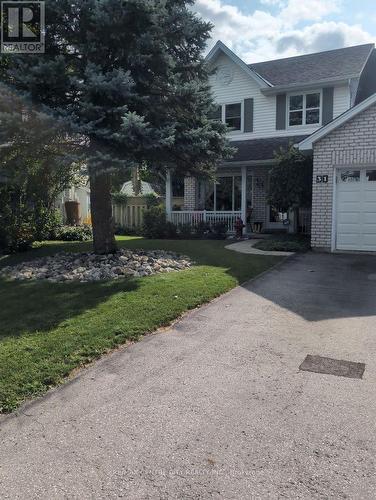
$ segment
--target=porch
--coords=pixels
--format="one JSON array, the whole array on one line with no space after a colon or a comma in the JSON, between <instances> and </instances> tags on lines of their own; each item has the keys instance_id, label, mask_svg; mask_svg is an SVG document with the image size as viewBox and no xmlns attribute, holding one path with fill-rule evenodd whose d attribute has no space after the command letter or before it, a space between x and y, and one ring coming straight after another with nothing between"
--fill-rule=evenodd
<instances>
[{"instance_id":1,"label":"porch","mask_svg":"<svg viewBox=\"0 0 376 500\"><path fill-rule=\"evenodd\" d=\"M181 207L173 206L173 201L176 197L172 176L169 171L166 176L166 212L168 220L179 226L187 224L194 226L205 222L211 224L222 222L226 224L228 233L235 233L235 221L240 217L245 225L244 233L280 230L288 231L288 227L283 221L288 216L268 205L267 197L268 173L271 165L250 166L245 165L234 167L222 167L218 169L216 180L211 182L203 181L193 177L186 177L182 187L183 203Z\"/></svg>"}]
</instances>

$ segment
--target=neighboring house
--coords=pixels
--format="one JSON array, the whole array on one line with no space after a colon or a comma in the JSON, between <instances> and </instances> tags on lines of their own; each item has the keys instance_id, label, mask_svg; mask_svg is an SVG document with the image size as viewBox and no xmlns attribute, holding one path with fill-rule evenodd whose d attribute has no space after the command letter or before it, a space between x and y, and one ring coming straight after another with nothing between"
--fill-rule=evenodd
<instances>
[{"instance_id":1,"label":"neighboring house","mask_svg":"<svg viewBox=\"0 0 376 500\"><path fill-rule=\"evenodd\" d=\"M90 211L90 188L88 183L78 186L73 186L64 190L57 198L55 204L56 208L61 211L63 218L64 222L66 222L66 217L65 202L70 201L79 201L79 213L80 223L90 223L91 218Z\"/></svg>"},{"instance_id":2,"label":"neighboring house","mask_svg":"<svg viewBox=\"0 0 376 500\"><path fill-rule=\"evenodd\" d=\"M337 250L376 251L376 93L369 97L308 137L299 144L300 150L313 153L312 248L333 251Z\"/></svg>"},{"instance_id":3,"label":"neighboring house","mask_svg":"<svg viewBox=\"0 0 376 500\"><path fill-rule=\"evenodd\" d=\"M122 228L138 228L142 226L143 220L143 213L147 206L147 196L158 196L150 183L141 180L136 176L132 176L133 178L123 184L120 190L120 194L125 195L126 199L123 201L114 199L112 209L114 221L116 225Z\"/></svg>"},{"instance_id":4,"label":"neighboring house","mask_svg":"<svg viewBox=\"0 0 376 500\"><path fill-rule=\"evenodd\" d=\"M376 91L376 55L373 43L369 44L272 61L246 64L221 42L217 43L206 58L214 72L210 79L213 95L218 105L216 117L231 127L228 137L237 151L232 159L218 166L216 183L203 182L193 177L186 177L184 184L184 211L173 210L171 175L166 175L166 208L168 216L174 223L225 220L230 231L234 229L234 222L238 216L249 223L247 230L255 223L260 223L265 230L284 229L283 218L279 207L269 207L267 199L268 173L275 160L275 151L300 142L372 94Z\"/></svg>"}]
</instances>

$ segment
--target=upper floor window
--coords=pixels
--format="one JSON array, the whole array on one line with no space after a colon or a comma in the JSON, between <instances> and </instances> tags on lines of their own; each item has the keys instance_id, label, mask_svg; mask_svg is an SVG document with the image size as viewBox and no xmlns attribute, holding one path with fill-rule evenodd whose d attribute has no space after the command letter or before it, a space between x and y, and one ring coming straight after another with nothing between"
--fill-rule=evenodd
<instances>
[{"instance_id":1,"label":"upper floor window","mask_svg":"<svg viewBox=\"0 0 376 500\"><path fill-rule=\"evenodd\" d=\"M294 126L318 124L320 123L320 114L321 98L320 91L316 93L312 93L292 95L289 96L289 112L288 114L289 126Z\"/></svg>"},{"instance_id":2,"label":"upper floor window","mask_svg":"<svg viewBox=\"0 0 376 500\"><path fill-rule=\"evenodd\" d=\"M216 106L212 113L210 113L210 118L214 120L221 121L222 121L222 107L223 106L220 105Z\"/></svg>"},{"instance_id":3,"label":"upper floor window","mask_svg":"<svg viewBox=\"0 0 376 500\"><path fill-rule=\"evenodd\" d=\"M225 122L230 129L231 127L231 130L241 130L241 103L236 103L234 104L226 104L225 107Z\"/></svg>"}]
</instances>

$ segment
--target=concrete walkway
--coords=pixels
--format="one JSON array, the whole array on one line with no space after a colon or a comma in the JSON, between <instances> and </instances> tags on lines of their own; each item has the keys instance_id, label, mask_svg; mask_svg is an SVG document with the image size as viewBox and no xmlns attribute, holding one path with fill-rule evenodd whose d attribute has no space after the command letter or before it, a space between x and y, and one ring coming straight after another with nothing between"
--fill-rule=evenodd
<instances>
[{"instance_id":1,"label":"concrete walkway","mask_svg":"<svg viewBox=\"0 0 376 500\"><path fill-rule=\"evenodd\" d=\"M171 329L143 340L98 362L71 382L38 401L23 408L19 415L0 419L0 499L188 499L343 498L374 499L376 489L376 262L376 258L347 255L317 255L308 253L294 257L260 278L189 314ZM363 380L299 371L298 367L308 353L367 363Z\"/></svg>"},{"instance_id":2,"label":"concrete walkway","mask_svg":"<svg viewBox=\"0 0 376 500\"><path fill-rule=\"evenodd\" d=\"M251 239L247 240L241 241L227 245L225 248L231 250L241 253L250 254L260 255L281 256L290 256L294 254L294 252L278 251L266 251L255 248L254 247L255 244L264 240L258 239Z\"/></svg>"}]
</instances>

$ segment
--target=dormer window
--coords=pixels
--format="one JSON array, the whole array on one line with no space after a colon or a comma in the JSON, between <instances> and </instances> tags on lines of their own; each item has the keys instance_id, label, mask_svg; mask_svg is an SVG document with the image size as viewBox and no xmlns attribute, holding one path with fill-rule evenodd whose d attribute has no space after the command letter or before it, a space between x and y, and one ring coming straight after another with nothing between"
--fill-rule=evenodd
<instances>
[{"instance_id":1,"label":"dormer window","mask_svg":"<svg viewBox=\"0 0 376 500\"><path fill-rule=\"evenodd\" d=\"M241 130L241 103L236 103L234 104L226 104L225 107L225 122L229 128L233 131L237 130Z\"/></svg>"},{"instance_id":2,"label":"dormer window","mask_svg":"<svg viewBox=\"0 0 376 500\"><path fill-rule=\"evenodd\" d=\"M315 93L311 93L291 95L289 96L288 105L288 122L290 127L296 126L320 124L320 118L321 96L320 92Z\"/></svg>"}]
</instances>

